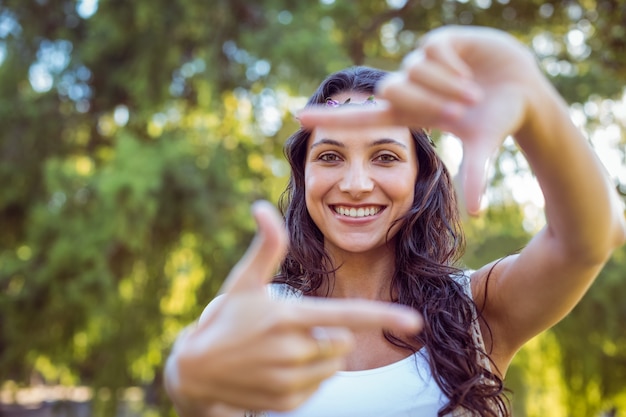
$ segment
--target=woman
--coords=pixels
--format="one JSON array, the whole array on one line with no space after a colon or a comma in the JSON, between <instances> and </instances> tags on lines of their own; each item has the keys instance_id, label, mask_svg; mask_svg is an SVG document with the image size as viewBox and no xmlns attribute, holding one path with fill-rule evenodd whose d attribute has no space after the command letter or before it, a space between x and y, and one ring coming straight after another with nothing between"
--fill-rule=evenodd
<instances>
[{"instance_id":1,"label":"woman","mask_svg":"<svg viewBox=\"0 0 626 417\"><path fill-rule=\"evenodd\" d=\"M254 208L260 231L250 250L227 279L222 295L207 307L197 327L180 336L166 367L167 388L181 415L243 415L245 410L267 410L270 414L296 416L408 415L433 416L465 414L487 416L507 415L502 380L515 353L529 339L558 322L576 305L613 251L626 237L623 209L594 153L568 118L567 107L540 72L530 54L510 36L492 29L447 27L428 33L418 51L407 58L401 71L380 81L381 72L359 68L332 75L308 101L326 108L309 108L299 116L304 128L289 139L286 149L293 175L282 203L289 243L275 213L265 203ZM463 140L462 194L470 214L478 214L487 163L507 135L513 135L535 172L546 199L546 225L519 254L507 256L472 272L456 269L463 245L450 178L420 127L437 128L451 132ZM284 260L268 297L265 283L286 251Z\"/></svg>"}]
</instances>

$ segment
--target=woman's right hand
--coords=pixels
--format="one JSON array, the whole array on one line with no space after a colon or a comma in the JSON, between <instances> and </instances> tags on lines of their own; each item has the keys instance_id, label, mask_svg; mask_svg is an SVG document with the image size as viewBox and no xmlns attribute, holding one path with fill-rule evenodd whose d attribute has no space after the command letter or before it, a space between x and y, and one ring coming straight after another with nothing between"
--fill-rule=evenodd
<instances>
[{"instance_id":1,"label":"woman's right hand","mask_svg":"<svg viewBox=\"0 0 626 417\"><path fill-rule=\"evenodd\" d=\"M491 161L508 135L516 136L523 127L531 127L536 121L536 114L545 114L551 105L561 99L542 73L529 49L506 32L487 27L445 26L429 32L423 37L418 48L406 57L401 68L378 83L376 97L381 100L378 106L347 106L342 109L329 109L323 106L306 108L298 117L303 127L310 129L321 126L346 128L390 125L438 129L456 135L463 142L463 162L459 174L461 196L465 199L468 212L473 215L480 214L481 198L485 190Z\"/></svg>"},{"instance_id":2,"label":"woman's right hand","mask_svg":"<svg viewBox=\"0 0 626 417\"><path fill-rule=\"evenodd\" d=\"M185 416L187 410L194 410L193 414L213 415L207 410L231 408L240 410L289 410L297 407L313 394L321 382L343 368L345 355L354 347L352 330L375 329L387 329L400 334L417 333L422 327L421 317L414 310L386 303L362 300L305 299L296 303L285 300L271 300L266 287L287 248L287 236L278 213L269 203L259 202L252 208L258 227L257 234L246 254L233 269L224 284L221 295L207 307L198 325L182 333L174 346L166 367L166 384L168 392L181 414Z\"/></svg>"}]
</instances>

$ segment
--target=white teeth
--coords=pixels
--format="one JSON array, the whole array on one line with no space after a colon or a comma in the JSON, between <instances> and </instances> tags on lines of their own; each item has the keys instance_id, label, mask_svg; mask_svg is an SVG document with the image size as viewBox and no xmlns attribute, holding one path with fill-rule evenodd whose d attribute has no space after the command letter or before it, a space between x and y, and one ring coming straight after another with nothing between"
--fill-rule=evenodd
<instances>
[{"instance_id":1,"label":"white teeth","mask_svg":"<svg viewBox=\"0 0 626 417\"><path fill-rule=\"evenodd\" d=\"M380 211L380 207L355 208L351 208L336 206L334 211L339 214L345 216L357 218L361 217L372 216L376 214Z\"/></svg>"}]
</instances>

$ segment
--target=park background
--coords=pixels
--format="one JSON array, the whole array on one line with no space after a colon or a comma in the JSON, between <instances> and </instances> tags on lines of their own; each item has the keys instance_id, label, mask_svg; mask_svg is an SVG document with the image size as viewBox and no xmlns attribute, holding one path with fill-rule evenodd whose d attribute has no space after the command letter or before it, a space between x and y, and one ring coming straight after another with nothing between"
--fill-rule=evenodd
<instances>
[{"instance_id":1,"label":"park background","mask_svg":"<svg viewBox=\"0 0 626 417\"><path fill-rule=\"evenodd\" d=\"M573 120L583 130L602 159L623 198L626 192L626 47L626 2L614 0L318 0L0 0L0 399L7 414L19 404L33 409L74 404L86 405L86 415L174 416L162 386L162 365L178 332L197 317L247 246L254 231L249 204L262 197L276 203L289 173L281 145L297 127L294 115L314 88L328 73L356 63L394 70L426 30L449 24L482 25L507 30L531 48L544 71L570 105ZM562 323L531 341L517 356L507 376L516 416L626 416L626 248L617 251L580 305ZM491 170L488 208L482 218L465 220L469 245L464 260L471 267L519 249L542 224L542 200L528 167L510 139ZM458 139L434 132L439 150L455 172L460 156Z\"/></svg>"}]
</instances>

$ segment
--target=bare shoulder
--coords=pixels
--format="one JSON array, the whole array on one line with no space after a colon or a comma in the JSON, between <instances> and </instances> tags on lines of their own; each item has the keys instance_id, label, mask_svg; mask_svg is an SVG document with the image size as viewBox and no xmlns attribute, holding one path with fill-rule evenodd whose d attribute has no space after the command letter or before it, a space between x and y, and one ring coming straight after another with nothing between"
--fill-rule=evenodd
<instances>
[{"instance_id":1,"label":"bare shoulder","mask_svg":"<svg viewBox=\"0 0 626 417\"><path fill-rule=\"evenodd\" d=\"M515 262L519 255L517 254L511 254L491 262L475 270L472 270L469 278L474 301L479 306L485 307L487 302L494 302L492 297L497 296L491 290L497 291L498 277L505 273L509 266Z\"/></svg>"}]
</instances>

